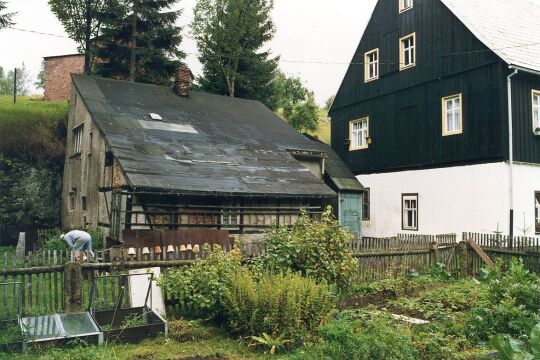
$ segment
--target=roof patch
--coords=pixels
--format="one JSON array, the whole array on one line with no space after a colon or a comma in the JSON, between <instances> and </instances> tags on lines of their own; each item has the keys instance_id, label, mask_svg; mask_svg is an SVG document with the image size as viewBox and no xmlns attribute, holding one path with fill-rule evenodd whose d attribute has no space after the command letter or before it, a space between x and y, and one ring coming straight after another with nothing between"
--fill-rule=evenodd
<instances>
[{"instance_id":1,"label":"roof patch","mask_svg":"<svg viewBox=\"0 0 540 360\"><path fill-rule=\"evenodd\" d=\"M145 129L150 130L160 130L174 132L187 133L198 134L198 131L192 126L188 124L177 124L151 121L139 120L139 124Z\"/></svg>"}]
</instances>

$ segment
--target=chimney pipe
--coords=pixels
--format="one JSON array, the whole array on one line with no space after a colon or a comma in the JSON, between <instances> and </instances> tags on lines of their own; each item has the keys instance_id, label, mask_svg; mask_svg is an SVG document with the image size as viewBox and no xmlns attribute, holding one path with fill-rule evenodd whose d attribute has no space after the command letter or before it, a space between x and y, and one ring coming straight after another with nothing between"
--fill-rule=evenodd
<instances>
[{"instance_id":1,"label":"chimney pipe","mask_svg":"<svg viewBox=\"0 0 540 360\"><path fill-rule=\"evenodd\" d=\"M184 65L176 69L175 74L175 78L174 89L178 96L187 97L189 96L189 90L191 86L192 82L192 75L191 71L188 67Z\"/></svg>"}]
</instances>

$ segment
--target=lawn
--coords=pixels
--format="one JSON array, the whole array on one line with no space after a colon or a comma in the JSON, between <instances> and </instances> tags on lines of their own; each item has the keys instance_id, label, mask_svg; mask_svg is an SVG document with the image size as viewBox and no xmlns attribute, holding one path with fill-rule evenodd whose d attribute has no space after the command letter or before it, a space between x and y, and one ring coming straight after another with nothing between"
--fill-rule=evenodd
<instances>
[{"instance_id":1,"label":"lawn","mask_svg":"<svg viewBox=\"0 0 540 360\"><path fill-rule=\"evenodd\" d=\"M45 102L42 98L28 97L18 97L16 105L13 102L13 98L10 96L0 96L0 122L20 123L33 122L40 119L46 119L57 122L66 120L68 110L67 101L51 102Z\"/></svg>"}]
</instances>

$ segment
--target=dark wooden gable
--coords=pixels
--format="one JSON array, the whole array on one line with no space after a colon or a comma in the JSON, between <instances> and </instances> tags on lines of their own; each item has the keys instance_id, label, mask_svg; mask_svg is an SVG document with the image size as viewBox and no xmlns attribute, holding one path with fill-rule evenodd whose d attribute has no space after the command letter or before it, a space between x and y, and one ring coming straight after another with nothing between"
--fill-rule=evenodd
<instances>
[{"instance_id":1,"label":"dark wooden gable","mask_svg":"<svg viewBox=\"0 0 540 360\"><path fill-rule=\"evenodd\" d=\"M438 0L415 0L413 9L399 13L399 0L380 0L377 5L335 100L330 113L332 120L332 146L356 174L379 172L501 160L506 156L506 142L504 137L506 125L505 64L481 42ZM463 93L463 135L442 137L441 97ZM369 116L370 135L372 142L367 150L349 151L348 142L349 134L349 121ZM399 38L415 32L416 40L416 66L399 72ZM364 83L364 53L379 48L380 66L380 79Z\"/></svg>"}]
</instances>

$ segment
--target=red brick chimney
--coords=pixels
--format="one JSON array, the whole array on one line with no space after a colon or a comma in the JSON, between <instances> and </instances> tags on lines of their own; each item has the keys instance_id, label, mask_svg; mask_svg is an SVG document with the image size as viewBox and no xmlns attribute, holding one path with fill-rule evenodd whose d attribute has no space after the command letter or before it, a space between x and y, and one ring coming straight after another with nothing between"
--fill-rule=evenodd
<instances>
[{"instance_id":1,"label":"red brick chimney","mask_svg":"<svg viewBox=\"0 0 540 360\"><path fill-rule=\"evenodd\" d=\"M178 96L189 97L189 90L191 86L193 77L191 71L188 67L184 65L176 69L175 73L175 77L174 90Z\"/></svg>"}]
</instances>

